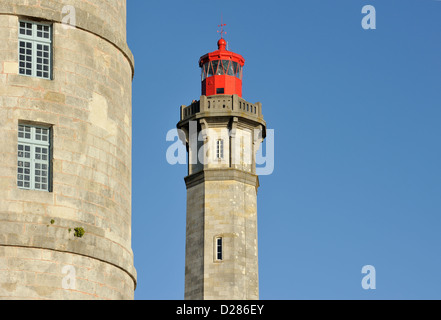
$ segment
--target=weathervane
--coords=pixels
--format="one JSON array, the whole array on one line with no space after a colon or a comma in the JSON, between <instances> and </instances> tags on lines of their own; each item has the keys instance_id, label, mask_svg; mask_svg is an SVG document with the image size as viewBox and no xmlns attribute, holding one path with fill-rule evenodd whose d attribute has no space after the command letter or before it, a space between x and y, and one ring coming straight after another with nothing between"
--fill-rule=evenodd
<instances>
[{"instance_id":1,"label":"weathervane","mask_svg":"<svg viewBox=\"0 0 441 320\"><path fill-rule=\"evenodd\" d=\"M227 34L228 33L224 31L223 28L223 27L227 25L225 24L223 24L223 18L221 14L221 25L219 25L217 26L221 28L220 32L219 30L216 32L220 33L221 37L222 40L223 38L223 34Z\"/></svg>"}]
</instances>

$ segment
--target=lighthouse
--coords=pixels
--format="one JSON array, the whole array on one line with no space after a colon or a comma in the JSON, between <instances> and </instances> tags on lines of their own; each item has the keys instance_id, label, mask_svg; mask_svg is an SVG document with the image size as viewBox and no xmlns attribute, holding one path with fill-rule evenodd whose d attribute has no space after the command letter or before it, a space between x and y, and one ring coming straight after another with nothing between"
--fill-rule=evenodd
<instances>
[{"instance_id":1,"label":"lighthouse","mask_svg":"<svg viewBox=\"0 0 441 320\"><path fill-rule=\"evenodd\" d=\"M184 133L181 137L188 149L188 174L185 178L187 192L186 223L185 286L185 300L252 300L259 299L257 218L257 192L259 185L259 180L256 174L256 153L266 135L266 124L263 118L261 102L252 103L242 98L242 88L245 60L241 55L227 50L227 44L221 33L221 38L217 43L218 49L202 56L199 60L201 71L201 95L199 100L195 100L189 105L182 105L180 111L180 120L176 127Z\"/></svg>"}]
</instances>

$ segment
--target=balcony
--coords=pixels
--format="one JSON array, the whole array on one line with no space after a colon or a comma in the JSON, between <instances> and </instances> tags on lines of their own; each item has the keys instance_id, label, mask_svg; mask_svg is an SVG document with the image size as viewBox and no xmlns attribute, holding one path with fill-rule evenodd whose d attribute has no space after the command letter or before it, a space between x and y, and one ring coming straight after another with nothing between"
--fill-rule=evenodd
<instances>
[{"instance_id":1,"label":"balcony","mask_svg":"<svg viewBox=\"0 0 441 320\"><path fill-rule=\"evenodd\" d=\"M193 117L197 118L201 117L228 116L250 118L261 123L263 121L262 110L262 106L260 102L256 103L250 103L236 95L213 95L211 96L201 96L201 100L195 101L188 106L181 106L181 121L187 120Z\"/></svg>"}]
</instances>

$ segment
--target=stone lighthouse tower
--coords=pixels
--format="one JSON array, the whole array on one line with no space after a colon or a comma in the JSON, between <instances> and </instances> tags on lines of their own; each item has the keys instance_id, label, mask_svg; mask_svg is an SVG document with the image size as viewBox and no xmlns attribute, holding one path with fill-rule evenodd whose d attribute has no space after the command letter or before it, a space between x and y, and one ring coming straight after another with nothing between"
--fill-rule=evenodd
<instances>
[{"instance_id":1,"label":"stone lighthouse tower","mask_svg":"<svg viewBox=\"0 0 441 320\"><path fill-rule=\"evenodd\" d=\"M185 271L185 299L259 299L258 274L257 220L257 192L259 181L256 172L255 155L266 134L266 125L262 115L261 103L250 103L242 98L242 85L244 58L239 54L226 50L226 42L222 37L218 42L218 49L201 57L199 62L202 72L202 94L199 101L194 101L190 106L181 106L181 119L177 126L185 135L185 140L188 150L188 175L185 179L187 190L186 252Z\"/></svg>"},{"instance_id":2,"label":"stone lighthouse tower","mask_svg":"<svg viewBox=\"0 0 441 320\"><path fill-rule=\"evenodd\" d=\"M131 242L131 143L132 139L131 90L134 67L133 57L126 43L126 1L48 0L1 0L0 5L0 147L0 299L133 299L136 279Z\"/></svg>"}]
</instances>

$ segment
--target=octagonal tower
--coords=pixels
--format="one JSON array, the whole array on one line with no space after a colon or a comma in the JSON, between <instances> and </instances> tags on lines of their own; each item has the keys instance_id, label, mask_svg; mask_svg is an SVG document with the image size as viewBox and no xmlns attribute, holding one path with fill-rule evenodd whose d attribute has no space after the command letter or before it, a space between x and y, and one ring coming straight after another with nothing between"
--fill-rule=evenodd
<instances>
[{"instance_id":1,"label":"octagonal tower","mask_svg":"<svg viewBox=\"0 0 441 320\"><path fill-rule=\"evenodd\" d=\"M202 94L199 101L195 101L189 106L181 105L181 116L177 127L184 132L181 136L187 146L189 163L188 168L188 175L185 179L187 190L186 254L185 266L185 299L194 299L251 300L259 298L257 225L257 190L259 186L259 180L256 174L256 153L266 135L266 124L263 118L261 102L251 103L242 98L242 69L246 60L239 54L226 50L226 42L222 37L218 42L218 49L201 57L199 62L202 72Z\"/></svg>"}]
</instances>

